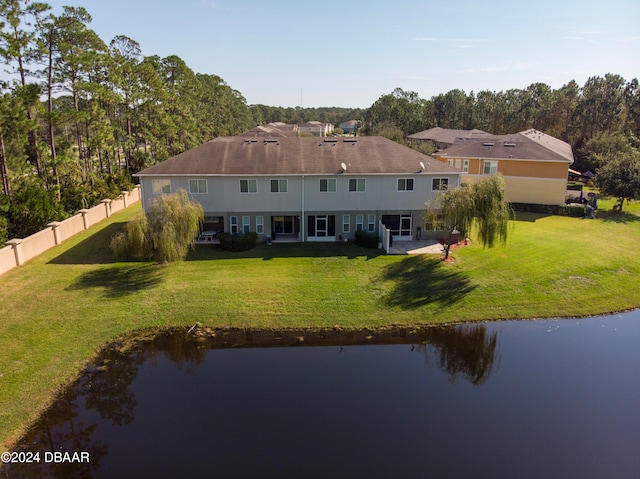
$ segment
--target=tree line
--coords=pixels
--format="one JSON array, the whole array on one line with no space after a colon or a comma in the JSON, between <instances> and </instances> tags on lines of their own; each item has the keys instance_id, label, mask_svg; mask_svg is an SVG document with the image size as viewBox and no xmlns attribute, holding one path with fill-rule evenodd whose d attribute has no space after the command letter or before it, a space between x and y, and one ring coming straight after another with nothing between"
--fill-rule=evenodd
<instances>
[{"instance_id":1,"label":"tree line","mask_svg":"<svg viewBox=\"0 0 640 479\"><path fill-rule=\"evenodd\" d=\"M478 128L497 135L534 128L571 143L577 155L577 166L597 168L611 151L637 150L640 125L640 87L636 78L628 82L616 74L590 78L581 88L574 80L556 90L538 82L522 90L470 92L455 89L427 100L400 88L382 96L367 109L329 107L315 108L288 108L248 104L243 96L217 75L196 73L178 56L145 55L136 40L120 34L107 42L89 27L93 18L85 8L67 6L57 13L46 3L23 0L0 1L0 58L10 76L0 82L0 245L10 237L24 237L44 227L49 221L61 219L130 187L132 174L214 138L238 134L257 125L275 122L301 124L313 119L336 125L351 119L361 120L363 134L381 134L401 142L410 134L435 126L459 129Z\"/></svg>"},{"instance_id":2,"label":"tree line","mask_svg":"<svg viewBox=\"0 0 640 479\"><path fill-rule=\"evenodd\" d=\"M589 78L582 87L573 80L556 90L543 83L534 83L524 89L512 89L505 91L484 91L466 93L458 88L425 100L416 93L398 88L391 93L381 96L366 112L363 119L364 132L368 134L382 133L398 137L404 137L436 126L453 129L479 129L495 135L514 133L533 128L570 143L576 155L576 167L595 170L599 165L598 156L605 151L629 144L637 148L640 135L640 86L637 79L627 80L616 74L607 74L603 77L596 76Z\"/></svg>"},{"instance_id":3,"label":"tree line","mask_svg":"<svg viewBox=\"0 0 640 479\"><path fill-rule=\"evenodd\" d=\"M182 59L174 55L163 58L155 55L145 56L136 40L120 34L107 43L90 28L91 16L83 7L66 7L57 15L47 3L18 0L4 0L0 4L0 59L6 66L9 78L0 82L0 245L10 236L23 237L40 229L53 218L59 219L114 195L131 185L131 174L218 136L233 135L255 126L252 113L241 94L216 75L194 73Z\"/></svg>"}]
</instances>

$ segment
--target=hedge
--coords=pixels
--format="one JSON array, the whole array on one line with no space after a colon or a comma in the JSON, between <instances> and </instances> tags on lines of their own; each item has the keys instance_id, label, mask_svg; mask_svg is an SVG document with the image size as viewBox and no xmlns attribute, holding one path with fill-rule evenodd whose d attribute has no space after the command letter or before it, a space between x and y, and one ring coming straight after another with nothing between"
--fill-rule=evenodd
<instances>
[{"instance_id":1,"label":"hedge","mask_svg":"<svg viewBox=\"0 0 640 479\"><path fill-rule=\"evenodd\" d=\"M253 232L237 235L226 233L219 233L218 237L220 241L220 245L223 250L230 251L244 251L252 249L255 245L258 239L257 233Z\"/></svg>"},{"instance_id":2,"label":"hedge","mask_svg":"<svg viewBox=\"0 0 640 479\"><path fill-rule=\"evenodd\" d=\"M584 216L585 212L584 206L580 205L576 206L564 205L546 205L523 203L511 203L511 208L517 212L526 212L546 214L574 217L579 217Z\"/></svg>"},{"instance_id":3,"label":"hedge","mask_svg":"<svg viewBox=\"0 0 640 479\"><path fill-rule=\"evenodd\" d=\"M374 234L363 231L356 231L355 238L355 243L361 246L369 248L378 248L379 242L379 238L377 234Z\"/></svg>"}]
</instances>

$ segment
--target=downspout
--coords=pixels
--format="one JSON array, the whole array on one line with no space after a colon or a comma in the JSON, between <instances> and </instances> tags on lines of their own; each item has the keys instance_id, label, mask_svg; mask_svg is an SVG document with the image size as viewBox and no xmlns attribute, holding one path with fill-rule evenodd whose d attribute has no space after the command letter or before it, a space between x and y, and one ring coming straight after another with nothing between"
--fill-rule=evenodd
<instances>
[{"instance_id":1,"label":"downspout","mask_svg":"<svg viewBox=\"0 0 640 479\"><path fill-rule=\"evenodd\" d=\"M302 182L301 195L302 193L301 204L301 218L300 223L301 241L305 243L305 177L303 174L301 177Z\"/></svg>"}]
</instances>

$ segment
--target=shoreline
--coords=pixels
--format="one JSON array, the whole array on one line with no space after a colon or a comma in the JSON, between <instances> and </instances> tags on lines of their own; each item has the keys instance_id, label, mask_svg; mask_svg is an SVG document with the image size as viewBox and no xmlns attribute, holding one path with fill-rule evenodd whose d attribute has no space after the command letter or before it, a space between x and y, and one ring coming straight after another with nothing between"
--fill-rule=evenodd
<instances>
[{"instance_id":1,"label":"shoreline","mask_svg":"<svg viewBox=\"0 0 640 479\"><path fill-rule=\"evenodd\" d=\"M350 328L337 325L330 327L283 328L220 327L204 325L197 323L191 326L163 326L134 329L107 341L93 354L88 357L70 378L51 391L43 404L32 410L33 418L29 423L18 428L10 438L4 438L0 446L0 452L13 450L28 433L53 404L57 397L62 394L77 381L83 371L99 373L104 365L100 363L100 358L108 351L114 349L124 353L131 351L137 344L153 342L163 335L184 334L184 341L192 341L202 347L213 349L288 347L315 347L398 344L422 344L429 332L459 326L473 327L487 323L505 322L565 320L598 318L640 311L639 307L605 313L578 316L468 320L429 324L391 325L360 328Z\"/></svg>"}]
</instances>

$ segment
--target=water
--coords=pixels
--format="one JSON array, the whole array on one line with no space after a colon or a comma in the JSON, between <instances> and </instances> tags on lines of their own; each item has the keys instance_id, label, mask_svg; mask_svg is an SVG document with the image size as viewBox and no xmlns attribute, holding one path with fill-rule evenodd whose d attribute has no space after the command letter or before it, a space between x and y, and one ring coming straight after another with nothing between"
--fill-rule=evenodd
<instances>
[{"instance_id":1,"label":"water","mask_svg":"<svg viewBox=\"0 0 640 479\"><path fill-rule=\"evenodd\" d=\"M126 478L149 477L426 477L611 478L640 477L640 311L600 318L488 323L425 331L400 330L385 334L330 332L315 335L292 332L230 332L211 339L175 334L132 346L115 345L62 397L24 441L21 451L41 452L40 462L26 465L9 464L2 477ZM89 452L90 464L44 462L44 453L54 451ZM291 347L287 344L326 344L330 346Z\"/></svg>"}]
</instances>

